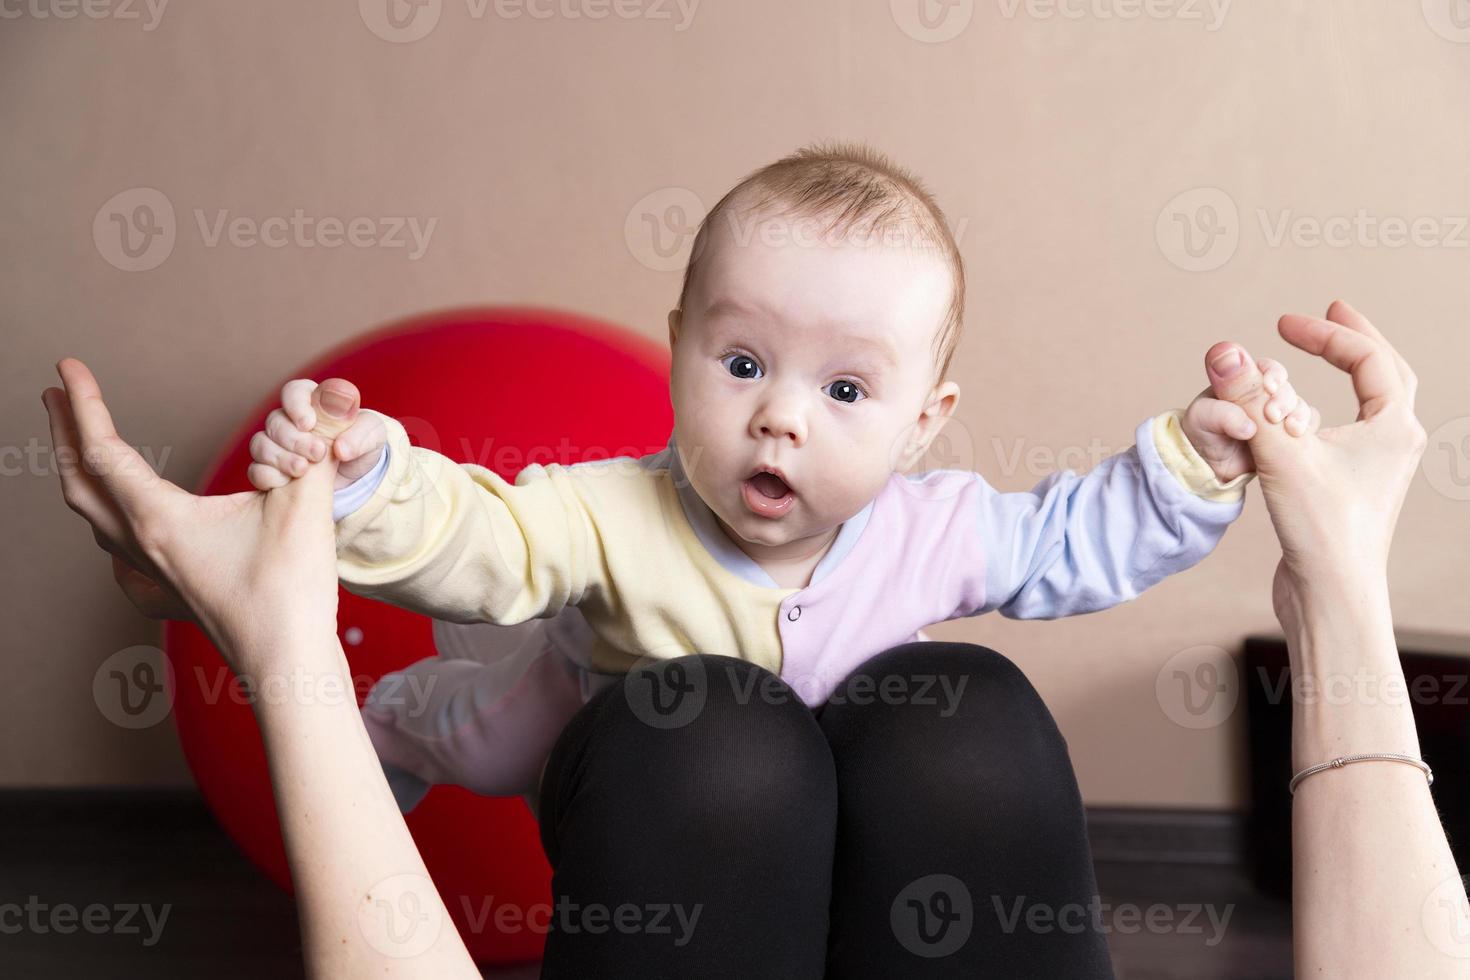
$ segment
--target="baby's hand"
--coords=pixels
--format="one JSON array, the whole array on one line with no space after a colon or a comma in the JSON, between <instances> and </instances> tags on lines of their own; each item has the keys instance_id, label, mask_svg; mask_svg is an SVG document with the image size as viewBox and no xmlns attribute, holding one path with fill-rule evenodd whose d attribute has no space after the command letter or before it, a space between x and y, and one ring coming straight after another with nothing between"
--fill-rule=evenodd
<instances>
[{"instance_id":1,"label":"baby's hand","mask_svg":"<svg viewBox=\"0 0 1470 980\"><path fill-rule=\"evenodd\" d=\"M316 406L323 399L339 400L336 405L329 402L334 412L344 405L347 428L332 442L332 450L339 463L334 486L338 490L369 472L381 457L387 433L380 415L360 410L360 395L355 385L341 378L331 378L319 385L310 379L295 379L286 383L281 390L282 405L268 415L264 429L253 436L249 445L253 461L247 472L249 481L257 490L269 490L283 485L306 472L307 460L318 461L324 458L328 448L324 439L311 433L317 422Z\"/></svg>"},{"instance_id":2,"label":"baby's hand","mask_svg":"<svg viewBox=\"0 0 1470 980\"><path fill-rule=\"evenodd\" d=\"M1244 473L1255 472L1255 465L1247 442L1255 433L1255 424L1238 404L1213 397L1213 387L1207 387L1189 404L1181 419L1181 428L1198 453L1210 465L1219 481L1226 482ZM1288 381L1285 367L1272 359L1262 358L1256 362L1263 376L1264 387L1271 396L1264 411L1269 422L1283 422L1287 433L1297 437L1320 426L1320 414L1296 393ZM1233 348L1241 356L1250 357L1243 349Z\"/></svg>"}]
</instances>

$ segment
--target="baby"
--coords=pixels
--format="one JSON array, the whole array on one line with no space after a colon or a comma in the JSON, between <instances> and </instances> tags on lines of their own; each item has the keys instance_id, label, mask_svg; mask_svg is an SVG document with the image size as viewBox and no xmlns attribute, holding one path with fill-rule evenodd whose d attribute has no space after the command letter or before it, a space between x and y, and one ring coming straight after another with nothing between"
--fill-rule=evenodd
<instances>
[{"instance_id":1,"label":"baby","mask_svg":"<svg viewBox=\"0 0 1470 980\"><path fill-rule=\"evenodd\" d=\"M1136 444L1083 474L1053 472L1028 492L998 493L975 471L940 469L907 475L957 408L960 387L945 378L962 325L964 276L958 248L937 205L914 177L864 146L806 148L748 176L718 202L699 228L677 307L668 314L674 429L665 448L654 455L524 468L513 481L410 444L399 421L364 409L333 445L339 468L335 510L340 578L350 591L432 616L438 655L382 678L364 704L364 719L402 807L409 810L433 783L456 783L490 795L525 795L533 807L545 759L566 722L596 692L645 659L720 653L752 661L781 676L809 706L820 706L864 660L918 638L926 625L996 610L1007 617L1045 619L1106 609L1201 561L1242 510L1252 424L1239 407L1208 394L1137 424ZM314 434L313 381L294 380L252 444L251 483L265 490L298 475L329 448ZM1278 363L1262 361L1272 417L1299 435L1310 416ZM356 408L356 389L338 379L317 395Z\"/></svg>"}]
</instances>

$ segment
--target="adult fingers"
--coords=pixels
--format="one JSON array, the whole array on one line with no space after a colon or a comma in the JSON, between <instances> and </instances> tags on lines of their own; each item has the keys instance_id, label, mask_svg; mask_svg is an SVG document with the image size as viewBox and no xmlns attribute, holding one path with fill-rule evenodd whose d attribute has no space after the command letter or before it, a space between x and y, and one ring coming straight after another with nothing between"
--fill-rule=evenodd
<instances>
[{"instance_id":1,"label":"adult fingers","mask_svg":"<svg viewBox=\"0 0 1470 980\"><path fill-rule=\"evenodd\" d=\"M53 387L43 391L42 400L47 410L53 445L53 454L61 482L63 498L68 507L88 521L97 532L119 543L126 534L125 521L115 504L107 498L92 476L80 464L81 450L69 404L63 391Z\"/></svg>"},{"instance_id":2,"label":"adult fingers","mask_svg":"<svg viewBox=\"0 0 1470 980\"><path fill-rule=\"evenodd\" d=\"M1278 331L1287 342L1309 353L1319 356L1350 374L1360 407L1359 419L1371 418L1396 401L1407 401L1407 393L1390 349L1372 337L1333 321L1296 314L1285 314L1278 322Z\"/></svg>"},{"instance_id":3,"label":"adult fingers","mask_svg":"<svg viewBox=\"0 0 1470 980\"><path fill-rule=\"evenodd\" d=\"M136 522L157 507L159 488L173 486L160 477L134 449L119 437L94 376L84 363L74 358L63 358L56 366L62 378L67 402L76 426L83 469L96 480L105 496L115 502L136 534Z\"/></svg>"},{"instance_id":4,"label":"adult fingers","mask_svg":"<svg viewBox=\"0 0 1470 980\"><path fill-rule=\"evenodd\" d=\"M1363 333L1383 345L1391 354L1404 385L1411 406L1417 391L1417 377L1408 364L1406 360L1367 318L1344 300L1335 300L1328 308L1326 318Z\"/></svg>"}]
</instances>

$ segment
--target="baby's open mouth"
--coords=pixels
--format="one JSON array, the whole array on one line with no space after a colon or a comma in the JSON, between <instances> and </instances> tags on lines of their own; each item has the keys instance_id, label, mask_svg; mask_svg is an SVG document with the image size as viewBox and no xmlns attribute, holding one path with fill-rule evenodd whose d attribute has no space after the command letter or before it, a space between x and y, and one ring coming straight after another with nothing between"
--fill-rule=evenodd
<instances>
[{"instance_id":1,"label":"baby's open mouth","mask_svg":"<svg viewBox=\"0 0 1470 980\"><path fill-rule=\"evenodd\" d=\"M757 515L769 518L780 517L790 510L794 503L796 496L795 492L781 477L769 472L760 471L753 474L742 482L741 493L747 508Z\"/></svg>"},{"instance_id":2,"label":"baby's open mouth","mask_svg":"<svg viewBox=\"0 0 1470 980\"><path fill-rule=\"evenodd\" d=\"M787 494L791 489L782 479L774 474L766 472L759 472L747 481L765 496L772 499L779 499Z\"/></svg>"}]
</instances>

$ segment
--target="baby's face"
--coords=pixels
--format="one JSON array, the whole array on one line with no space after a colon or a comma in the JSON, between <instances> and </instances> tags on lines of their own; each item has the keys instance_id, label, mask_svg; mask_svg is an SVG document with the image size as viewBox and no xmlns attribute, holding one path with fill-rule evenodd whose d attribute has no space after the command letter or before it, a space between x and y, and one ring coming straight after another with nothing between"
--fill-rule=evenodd
<instances>
[{"instance_id":1,"label":"baby's face","mask_svg":"<svg viewBox=\"0 0 1470 980\"><path fill-rule=\"evenodd\" d=\"M797 236L800 219L743 217L712 225L684 310L669 316L673 361L671 387L677 449L693 487L718 517L727 535L755 560L799 560L827 545L841 524L873 500L890 476L923 450L957 404L959 388L950 381L936 387L932 345L951 298L950 272L940 253L898 244L820 240ZM763 505L747 481L764 464L780 469L791 489L790 498Z\"/></svg>"}]
</instances>

